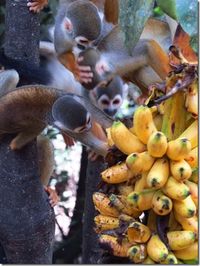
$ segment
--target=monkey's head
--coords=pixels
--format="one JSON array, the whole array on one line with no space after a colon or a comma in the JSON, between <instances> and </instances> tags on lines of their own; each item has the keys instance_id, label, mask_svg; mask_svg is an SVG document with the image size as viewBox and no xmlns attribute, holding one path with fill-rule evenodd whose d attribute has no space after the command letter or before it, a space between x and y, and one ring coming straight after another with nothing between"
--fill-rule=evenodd
<instances>
[{"instance_id":1,"label":"monkey's head","mask_svg":"<svg viewBox=\"0 0 200 266\"><path fill-rule=\"evenodd\" d=\"M92 82L82 84L86 89L91 90L101 81L101 77L97 72L95 68L96 64L100 59L100 53L97 49L90 47L85 50L79 53L79 57L83 57L83 60L78 64L85 66L90 66L93 74Z\"/></svg>"},{"instance_id":2,"label":"monkey's head","mask_svg":"<svg viewBox=\"0 0 200 266\"><path fill-rule=\"evenodd\" d=\"M92 42L98 38L101 32L101 19L99 15L97 7L92 3L84 0L78 0L73 2L72 2L69 6L66 13L66 18L68 22L68 27L73 39L76 41L78 48L82 49L82 50L91 45Z\"/></svg>"},{"instance_id":3,"label":"monkey's head","mask_svg":"<svg viewBox=\"0 0 200 266\"><path fill-rule=\"evenodd\" d=\"M114 76L111 81L107 84L99 86L94 89L93 94L94 92L94 97L99 108L104 111L104 112L110 116L114 116L116 114L123 102L124 96L124 86L122 79L118 76Z\"/></svg>"},{"instance_id":4,"label":"monkey's head","mask_svg":"<svg viewBox=\"0 0 200 266\"><path fill-rule=\"evenodd\" d=\"M52 110L52 115L54 120L54 124L60 129L64 131L66 130L75 132L76 133L82 133L82 132L90 130L92 124L91 123L91 117L89 113L86 109L81 103L78 97L77 96L68 94L57 99L53 105Z\"/></svg>"}]
</instances>

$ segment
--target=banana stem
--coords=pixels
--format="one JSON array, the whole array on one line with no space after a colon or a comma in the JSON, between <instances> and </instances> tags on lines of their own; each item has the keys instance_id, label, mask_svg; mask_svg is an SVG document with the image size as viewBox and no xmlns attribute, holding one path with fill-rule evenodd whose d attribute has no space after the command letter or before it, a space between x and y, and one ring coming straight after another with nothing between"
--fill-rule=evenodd
<instances>
[{"instance_id":1,"label":"banana stem","mask_svg":"<svg viewBox=\"0 0 200 266\"><path fill-rule=\"evenodd\" d=\"M185 130L186 126L187 116L187 112L185 106L185 101L184 92L180 91L179 91L164 103L164 111L162 127L161 131L167 136L168 140L173 140L175 139Z\"/></svg>"}]
</instances>

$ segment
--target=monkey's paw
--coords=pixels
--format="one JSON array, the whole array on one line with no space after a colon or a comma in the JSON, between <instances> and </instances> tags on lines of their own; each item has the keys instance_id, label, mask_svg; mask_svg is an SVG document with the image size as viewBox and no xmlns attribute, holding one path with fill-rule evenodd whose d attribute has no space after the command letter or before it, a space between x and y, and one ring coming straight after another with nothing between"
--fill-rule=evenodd
<instances>
[{"instance_id":1,"label":"monkey's paw","mask_svg":"<svg viewBox=\"0 0 200 266\"><path fill-rule=\"evenodd\" d=\"M29 10L35 13L39 13L48 3L48 0L33 0L32 2L28 1L27 5L29 8Z\"/></svg>"},{"instance_id":2,"label":"monkey's paw","mask_svg":"<svg viewBox=\"0 0 200 266\"><path fill-rule=\"evenodd\" d=\"M60 200L58 194L57 196L57 192L55 190L48 186L45 186L44 188L47 193L49 196L49 201L51 205L51 207L54 207L59 201Z\"/></svg>"}]
</instances>

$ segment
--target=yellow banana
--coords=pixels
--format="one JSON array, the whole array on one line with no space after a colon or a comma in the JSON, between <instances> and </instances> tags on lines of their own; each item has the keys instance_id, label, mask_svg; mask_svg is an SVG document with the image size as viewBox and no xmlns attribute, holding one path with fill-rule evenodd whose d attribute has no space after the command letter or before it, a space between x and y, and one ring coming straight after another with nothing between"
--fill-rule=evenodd
<instances>
[{"instance_id":1,"label":"yellow banana","mask_svg":"<svg viewBox=\"0 0 200 266\"><path fill-rule=\"evenodd\" d=\"M198 168L197 167L192 170L192 174L189 180L197 184L198 184L198 178L199 180L198 172Z\"/></svg>"},{"instance_id":2,"label":"yellow banana","mask_svg":"<svg viewBox=\"0 0 200 266\"><path fill-rule=\"evenodd\" d=\"M161 241L158 235L152 235L150 239L147 244L147 253L150 258L154 261L157 262L161 262L165 260L167 258L168 254L168 250L164 243Z\"/></svg>"},{"instance_id":3,"label":"yellow banana","mask_svg":"<svg viewBox=\"0 0 200 266\"><path fill-rule=\"evenodd\" d=\"M183 181L187 179L189 179L192 174L192 170L191 167L188 163L188 162L184 160L179 160L181 161L170 161L170 169L173 177L178 181Z\"/></svg>"},{"instance_id":4,"label":"yellow banana","mask_svg":"<svg viewBox=\"0 0 200 266\"><path fill-rule=\"evenodd\" d=\"M129 242L140 243L144 243L148 241L151 235L151 232L148 227L139 222L135 221L129 225L129 226L127 230L127 234Z\"/></svg>"},{"instance_id":5,"label":"yellow banana","mask_svg":"<svg viewBox=\"0 0 200 266\"><path fill-rule=\"evenodd\" d=\"M128 196L130 193L134 191L134 187L133 185L128 183L129 182L124 182L126 183L121 183L117 185L117 189L120 195Z\"/></svg>"},{"instance_id":6,"label":"yellow banana","mask_svg":"<svg viewBox=\"0 0 200 266\"><path fill-rule=\"evenodd\" d=\"M175 255L171 252L170 251L167 257L163 262L162 260L162 264L167 264L171 265L174 264L178 264L178 261Z\"/></svg>"},{"instance_id":7,"label":"yellow banana","mask_svg":"<svg viewBox=\"0 0 200 266\"><path fill-rule=\"evenodd\" d=\"M99 233L102 231L109 230L116 228L120 227L119 226L119 219L114 217L106 216L99 214L101 215L97 215L94 219L94 220L96 227L96 232Z\"/></svg>"},{"instance_id":8,"label":"yellow banana","mask_svg":"<svg viewBox=\"0 0 200 266\"><path fill-rule=\"evenodd\" d=\"M189 164L192 168L195 167L199 166L198 165L198 147L195 147L195 148L191 150L185 158L185 159Z\"/></svg>"},{"instance_id":9,"label":"yellow banana","mask_svg":"<svg viewBox=\"0 0 200 266\"><path fill-rule=\"evenodd\" d=\"M166 135L165 137L164 133L158 131L153 133L152 133L149 138L147 144L147 149L149 154L154 157L159 158L160 158L166 153L168 145Z\"/></svg>"},{"instance_id":10,"label":"yellow banana","mask_svg":"<svg viewBox=\"0 0 200 266\"><path fill-rule=\"evenodd\" d=\"M185 106L188 112L192 113L193 116L196 117L198 116L198 86L197 88L198 84L196 79L193 83L188 86L186 95Z\"/></svg>"},{"instance_id":11,"label":"yellow banana","mask_svg":"<svg viewBox=\"0 0 200 266\"><path fill-rule=\"evenodd\" d=\"M178 181L174 178L171 176L170 176L167 181L165 185L162 189L163 192L168 196L173 199L178 200L182 200L186 198L190 195L190 190L187 185L186 185L182 182Z\"/></svg>"},{"instance_id":12,"label":"yellow banana","mask_svg":"<svg viewBox=\"0 0 200 266\"><path fill-rule=\"evenodd\" d=\"M124 206L125 208L125 209L124 213L129 215L135 218L138 218L141 214L142 212L139 210L133 207L133 205L128 201L127 196L119 195L118 198L119 196L120 200Z\"/></svg>"},{"instance_id":13,"label":"yellow banana","mask_svg":"<svg viewBox=\"0 0 200 266\"><path fill-rule=\"evenodd\" d=\"M156 264L148 255L145 260L144 259L143 264Z\"/></svg>"},{"instance_id":14,"label":"yellow banana","mask_svg":"<svg viewBox=\"0 0 200 266\"><path fill-rule=\"evenodd\" d=\"M132 217L128 215L124 214L120 214L119 216L119 220L122 221L130 223L134 221L135 219Z\"/></svg>"},{"instance_id":15,"label":"yellow banana","mask_svg":"<svg viewBox=\"0 0 200 266\"><path fill-rule=\"evenodd\" d=\"M119 150L128 155L134 152L142 152L146 150L146 148L144 144L133 134L129 131L127 127L121 122L119 121L115 121L117 122L114 122L111 128L111 136L114 143Z\"/></svg>"},{"instance_id":16,"label":"yellow banana","mask_svg":"<svg viewBox=\"0 0 200 266\"><path fill-rule=\"evenodd\" d=\"M186 248L180 250L174 251L175 256L179 259L185 260L198 259L198 241L194 242L194 243L190 245Z\"/></svg>"},{"instance_id":17,"label":"yellow banana","mask_svg":"<svg viewBox=\"0 0 200 266\"><path fill-rule=\"evenodd\" d=\"M177 161L184 159L188 154L191 150L191 145L190 141L186 138L178 138L178 139L168 142L168 146L167 151L166 153L168 157L172 160Z\"/></svg>"},{"instance_id":18,"label":"yellow banana","mask_svg":"<svg viewBox=\"0 0 200 266\"><path fill-rule=\"evenodd\" d=\"M122 240L122 243L119 243L118 238L113 236L102 234L99 238L100 247L110 252L112 255L120 257L128 257L128 250L130 247L132 245L125 240Z\"/></svg>"},{"instance_id":19,"label":"yellow banana","mask_svg":"<svg viewBox=\"0 0 200 266\"><path fill-rule=\"evenodd\" d=\"M188 112L186 111L185 104L185 93L181 91L179 91L169 99L164 102L164 111L162 127L161 131L165 134L170 141L175 139L185 130L186 126L186 119Z\"/></svg>"},{"instance_id":20,"label":"yellow banana","mask_svg":"<svg viewBox=\"0 0 200 266\"><path fill-rule=\"evenodd\" d=\"M156 114L153 118L154 123L158 131L161 131L162 127L163 115L159 114Z\"/></svg>"},{"instance_id":21,"label":"yellow banana","mask_svg":"<svg viewBox=\"0 0 200 266\"><path fill-rule=\"evenodd\" d=\"M197 234L192 231L171 231L167 233L167 237L169 242L169 245L172 250L180 250L185 248L189 246L195 242L196 240Z\"/></svg>"},{"instance_id":22,"label":"yellow banana","mask_svg":"<svg viewBox=\"0 0 200 266\"><path fill-rule=\"evenodd\" d=\"M146 145L151 134L157 130L153 121L153 118L151 110L146 106L139 106L136 110L134 114L133 121L134 129L138 138Z\"/></svg>"},{"instance_id":23,"label":"yellow banana","mask_svg":"<svg viewBox=\"0 0 200 266\"><path fill-rule=\"evenodd\" d=\"M192 199L195 204L197 209L198 209L198 185L195 183L188 180L186 180L185 183L188 187L190 191Z\"/></svg>"},{"instance_id":24,"label":"yellow banana","mask_svg":"<svg viewBox=\"0 0 200 266\"><path fill-rule=\"evenodd\" d=\"M107 140L108 144L110 147L114 145L114 143L111 136L111 128L107 128L106 130L107 136Z\"/></svg>"},{"instance_id":25,"label":"yellow banana","mask_svg":"<svg viewBox=\"0 0 200 266\"><path fill-rule=\"evenodd\" d=\"M116 207L117 210L121 213L122 213L126 214L130 216L137 217L141 214L141 212L133 208L133 207L128 201L126 197L126 196L111 194L109 197L112 206Z\"/></svg>"},{"instance_id":26,"label":"yellow banana","mask_svg":"<svg viewBox=\"0 0 200 266\"><path fill-rule=\"evenodd\" d=\"M148 172L143 172L141 176L135 183L134 191L140 192L145 188L147 188L147 185L146 180Z\"/></svg>"},{"instance_id":27,"label":"yellow banana","mask_svg":"<svg viewBox=\"0 0 200 266\"><path fill-rule=\"evenodd\" d=\"M119 216L119 212L115 207L111 206L111 202L107 196L103 193L99 192L95 192L94 194L93 192L93 200L96 211L97 209L100 213L100 214L113 217L117 217Z\"/></svg>"},{"instance_id":28,"label":"yellow banana","mask_svg":"<svg viewBox=\"0 0 200 266\"><path fill-rule=\"evenodd\" d=\"M163 157L164 158L157 159L150 170L147 176L147 185L150 187L160 188L163 187L167 180L169 175L169 163L167 158Z\"/></svg>"},{"instance_id":29,"label":"yellow banana","mask_svg":"<svg viewBox=\"0 0 200 266\"><path fill-rule=\"evenodd\" d=\"M171 199L163 194L162 191L158 190L154 195L152 199L152 208L156 214L161 215L166 215L171 212L173 204L172 203Z\"/></svg>"},{"instance_id":30,"label":"yellow banana","mask_svg":"<svg viewBox=\"0 0 200 266\"><path fill-rule=\"evenodd\" d=\"M176 212L174 212L175 219L179 222L184 230L187 230L192 231L196 233L198 233L198 221L197 216L194 216L190 218L186 218L180 215Z\"/></svg>"},{"instance_id":31,"label":"yellow banana","mask_svg":"<svg viewBox=\"0 0 200 266\"><path fill-rule=\"evenodd\" d=\"M178 137L180 138L186 138L190 141L192 149L196 147L197 147L198 143L198 121L196 120Z\"/></svg>"},{"instance_id":32,"label":"yellow banana","mask_svg":"<svg viewBox=\"0 0 200 266\"><path fill-rule=\"evenodd\" d=\"M108 168L101 173L101 176L102 178L106 183L115 184L121 183L128 180L133 177L133 175L131 171L130 171L126 165L127 164L123 162L123 163L118 164L110 167L111 168Z\"/></svg>"},{"instance_id":33,"label":"yellow banana","mask_svg":"<svg viewBox=\"0 0 200 266\"><path fill-rule=\"evenodd\" d=\"M129 202L133 205L133 207L138 209L138 210L142 211L146 210L151 209L152 204L152 200L153 196L156 191L156 189L152 188L150 189L144 189L143 191L139 192L135 191L129 194L127 198Z\"/></svg>"},{"instance_id":34,"label":"yellow banana","mask_svg":"<svg viewBox=\"0 0 200 266\"><path fill-rule=\"evenodd\" d=\"M133 246L129 248L128 253L129 259L135 263L141 263L143 262L147 255L146 246L142 244L137 244L139 245L133 245Z\"/></svg>"},{"instance_id":35,"label":"yellow banana","mask_svg":"<svg viewBox=\"0 0 200 266\"><path fill-rule=\"evenodd\" d=\"M175 200L173 202L174 210L180 215L186 218L188 218L193 217L196 213L196 207L191 197L192 196L189 196L183 200L179 201Z\"/></svg>"},{"instance_id":36,"label":"yellow banana","mask_svg":"<svg viewBox=\"0 0 200 266\"><path fill-rule=\"evenodd\" d=\"M133 153L129 155L126 159L126 164L131 171L133 175L137 175L142 173L143 172L148 171L152 166L155 160L153 157L148 154L148 152L144 151L146 152L138 153Z\"/></svg>"}]
</instances>

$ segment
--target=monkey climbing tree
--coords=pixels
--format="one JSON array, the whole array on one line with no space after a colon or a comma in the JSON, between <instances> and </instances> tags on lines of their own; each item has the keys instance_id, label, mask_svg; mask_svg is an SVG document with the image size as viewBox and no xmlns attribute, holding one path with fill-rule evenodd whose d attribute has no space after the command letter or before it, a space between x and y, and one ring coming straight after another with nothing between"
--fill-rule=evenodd
<instances>
[{"instance_id":1,"label":"monkey climbing tree","mask_svg":"<svg viewBox=\"0 0 200 266\"><path fill-rule=\"evenodd\" d=\"M50 207L47 194L45 192L39 179L36 140L27 145L19 151L13 151L9 148L9 144L14 136L7 135L1 140L0 147L0 179L1 185L0 198L0 242L3 247L6 257L7 263L20 264L27 264L31 263L35 264L51 264L52 259L52 255L54 232L54 215L53 211ZM39 37L40 31L39 16L30 12L27 7L27 0L18 1L8 0L6 2L5 31L5 44L4 49L5 55L12 59L32 64L39 64ZM14 113L16 110L9 110Z\"/></svg>"}]
</instances>

